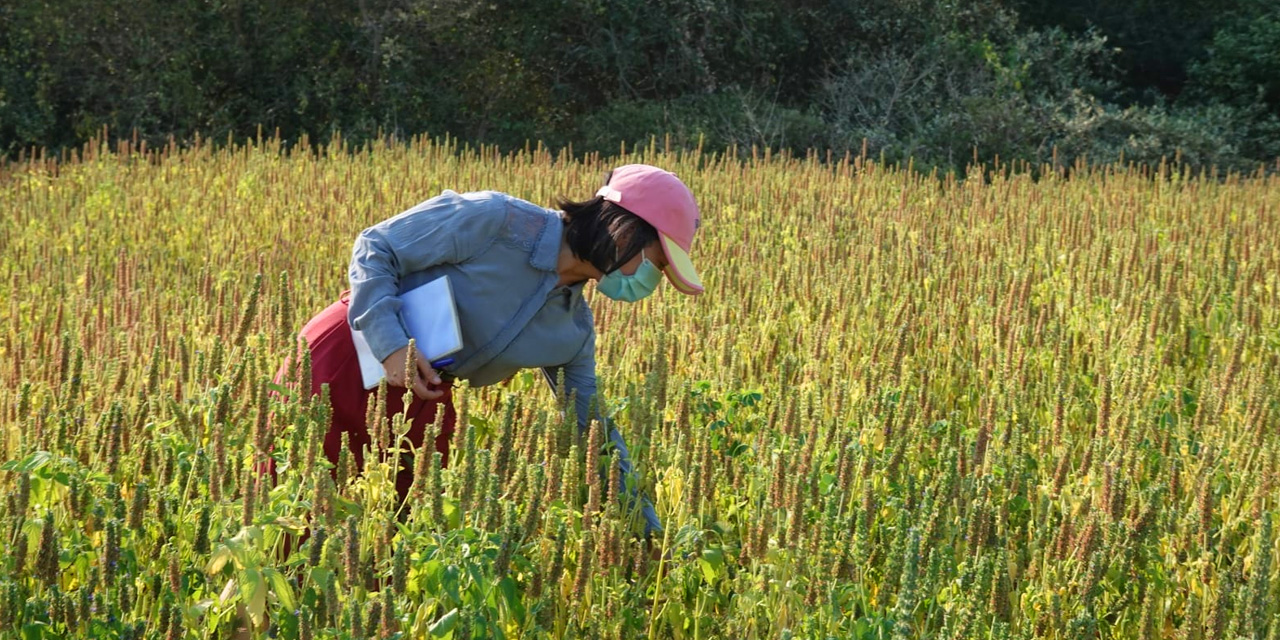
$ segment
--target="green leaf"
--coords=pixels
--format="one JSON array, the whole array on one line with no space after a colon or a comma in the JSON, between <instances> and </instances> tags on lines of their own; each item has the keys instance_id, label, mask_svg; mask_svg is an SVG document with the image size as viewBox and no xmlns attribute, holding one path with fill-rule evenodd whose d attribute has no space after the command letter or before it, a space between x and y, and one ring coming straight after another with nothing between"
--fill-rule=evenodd
<instances>
[{"instance_id":1,"label":"green leaf","mask_svg":"<svg viewBox=\"0 0 1280 640\"><path fill-rule=\"evenodd\" d=\"M429 630L432 636L438 637L442 637L450 633L456 625L458 618L458 609L454 608L442 616L435 622L430 625Z\"/></svg>"},{"instance_id":2,"label":"green leaf","mask_svg":"<svg viewBox=\"0 0 1280 640\"><path fill-rule=\"evenodd\" d=\"M267 382L266 386L269 390L273 391L280 395L281 397L286 399L290 398L293 392L290 389L283 385L272 382Z\"/></svg>"},{"instance_id":3,"label":"green leaf","mask_svg":"<svg viewBox=\"0 0 1280 640\"><path fill-rule=\"evenodd\" d=\"M342 519L349 515L354 515L358 518L363 515L364 509L362 504L348 499L339 494L330 496L330 500L332 501L335 513ZM321 462L318 458L317 463Z\"/></svg>"},{"instance_id":4,"label":"green leaf","mask_svg":"<svg viewBox=\"0 0 1280 640\"><path fill-rule=\"evenodd\" d=\"M309 571L310 580L315 584L319 586L322 590L328 587L329 581L333 578L333 573L329 569L322 567L312 567Z\"/></svg>"},{"instance_id":5,"label":"green leaf","mask_svg":"<svg viewBox=\"0 0 1280 640\"><path fill-rule=\"evenodd\" d=\"M232 558L232 551L224 544L219 544L214 550L208 563L205 568L206 573L212 575L218 575Z\"/></svg>"},{"instance_id":6,"label":"green leaf","mask_svg":"<svg viewBox=\"0 0 1280 640\"><path fill-rule=\"evenodd\" d=\"M470 579L470 583L467 589L470 593L472 598L471 602L475 603L483 601L490 590L489 588L490 584L476 563L468 563L465 568Z\"/></svg>"},{"instance_id":7,"label":"green leaf","mask_svg":"<svg viewBox=\"0 0 1280 640\"><path fill-rule=\"evenodd\" d=\"M520 595L517 589L514 579L509 576L505 578L497 585L502 594L508 610L520 626L525 625L525 619L526 611L520 599Z\"/></svg>"},{"instance_id":8,"label":"green leaf","mask_svg":"<svg viewBox=\"0 0 1280 640\"><path fill-rule=\"evenodd\" d=\"M819 491L824 495L828 493L834 487L837 477L833 474L825 472L821 474L819 482Z\"/></svg>"},{"instance_id":9,"label":"green leaf","mask_svg":"<svg viewBox=\"0 0 1280 640\"><path fill-rule=\"evenodd\" d=\"M711 583L715 581L724 566L723 551L718 548L709 548L704 550L698 562L706 582Z\"/></svg>"},{"instance_id":10,"label":"green leaf","mask_svg":"<svg viewBox=\"0 0 1280 640\"><path fill-rule=\"evenodd\" d=\"M702 553L702 559L718 569L724 566L724 554L722 549L718 547L708 547Z\"/></svg>"},{"instance_id":11,"label":"green leaf","mask_svg":"<svg viewBox=\"0 0 1280 640\"><path fill-rule=\"evenodd\" d=\"M45 629L49 627L45 623L37 621L22 626L22 635L25 640L38 640L45 637Z\"/></svg>"},{"instance_id":12,"label":"green leaf","mask_svg":"<svg viewBox=\"0 0 1280 640\"><path fill-rule=\"evenodd\" d=\"M53 459L53 455L47 451L36 451L25 458L18 460L11 460L0 466L0 470L9 471L19 473L29 473L38 469L46 465Z\"/></svg>"},{"instance_id":13,"label":"green leaf","mask_svg":"<svg viewBox=\"0 0 1280 640\"><path fill-rule=\"evenodd\" d=\"M472 632L474 637L492 638L494 640L506 640L505 632L501 626L490 621L486 618L481 616L474 619L472 623Z\"/></svg>"},{"instance_id":14,"label":"green leaf","mask_svg":"<svg viewBox=\"0 0 1280 640\"><path fill-rule=\"evenodd\" d=\"M262 573L266 576L270 583L272 591L280 601L281 605L290 612L296 608L294 594L292 588L287 579L282 573L272 568L264 568Z\"/></svg>"},{"instance_id":15,"label":"green leaf","mask_svg":"<svg viewBox=\"0 0 1280 640\"><path fill-rule=\"evenodd\" d=\"M1030 511L1031 503L1024 496L1016 495L1009 502L1009 509L1010 513L1016 514Z\"/></svg>"},{"instance_id":16,"label":"green leaf","mask_svg":"<svg viewBox=\"0 0 1280 640\"><path fill-rule=\"evenodd\" d=\"M423 564L419 572L421 584L426 594L437 597L441 595L444 566L439 560L430 560Z\"/></svg>"},{"instance_id":17,"label":"green leaf","mask_svg":"<svg viewBox=\"0 0 1280 640\"><path fill-rule=\"evenodd\" d=\"M449 565L444 571L441 577L441 585L443 589L448 595L453 603L461 603L459 572L457 565Z\"/></svg>"},{"instance_id":18,"label":"green leaf","mask_svg":"<svg viewBox=\"0 0 1280 640\"><path fill-rule=\"evenodd\" d=\"M244 581L241 586L241 596L252 621L256 625L261 625L265 619L266 605L266 598L268 590L267 581L256 568L250 567L245 570L243 576Z\"/></svg>"},{"instance_id":19,"label":"green leaf","mask_svg":"<svg viewBox=\"0 0 1280 640\"><path fill-rule=\"evenodd\" d=\"M446 497L442 501L443 513L449 529L458 529L461 525L461 520L462 514L453 501Z\"/></svg>"},{"instance_id":20,"label":"green leaf","mask_svg":"<svg viewBox=\"0 0 1280 640\"><path fill-rule=\"evenodd\" d=\"M264 523L279 526L296 534L300 534L306 530L306 523L299 518L292 516L276 516Z\"/></svg>"},{"instance_id":21,"label":"green leaf","mask_svg":"<svg viewBox=\"0 0 1280 640\"><path fill-rule=\"evenodd\" d=\"M281 611L279 615L274 618L272 625L274 629L268 631L267 638L298 638L299 619L292 609Z\"/></svg>"}]
</instances>

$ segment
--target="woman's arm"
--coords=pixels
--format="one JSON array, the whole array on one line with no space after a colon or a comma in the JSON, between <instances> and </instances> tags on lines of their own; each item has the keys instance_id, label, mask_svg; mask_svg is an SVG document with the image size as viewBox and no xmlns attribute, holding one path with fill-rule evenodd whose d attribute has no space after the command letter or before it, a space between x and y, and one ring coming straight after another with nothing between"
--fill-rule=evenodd
<instances>
[{"instance_id":1,"label":"woman's arm","mask_svg":"<svg viewBox=\"0 0 1280 640\"><path fill-rule=\"evenodd\" d=\"M613 422L598 408L599 402L591 402L596 394L596 379L594 354L595 336L593 331L582 349L572 361L560 367L544 367L544 372L551 387L556 389L559 372L564 371L564 393L574 396L579 432L585 432L588 427L591 407L596 406L595 418L605 426L609 442L606 447L611 445L618 451L621 482L619 494L627 509L635 508L637 498L640 512L645 521L645 535L661 532L663 528L651 502L638 488L639 480L635 475L626 444ZM607 469L601 471L602 477L607 478Z\"/></svg>"},{"instance_id":2,"label":"woman's arm","mask_svg":"<svg viewBox=\"0 0 1280 640\"><path fill-rule=\"evenodd\" d=\"M441 195L364 230L355 240L348 274L351 291L347 322L355 329L362 331L375 357L380 361L409 344L409 335L400 316L399 281L405 275L440 264L462 262L479 253L493 242L505 221L505 202L492 196L479 194L462 195L446 190Z\"/></svg>"}]
</instances>

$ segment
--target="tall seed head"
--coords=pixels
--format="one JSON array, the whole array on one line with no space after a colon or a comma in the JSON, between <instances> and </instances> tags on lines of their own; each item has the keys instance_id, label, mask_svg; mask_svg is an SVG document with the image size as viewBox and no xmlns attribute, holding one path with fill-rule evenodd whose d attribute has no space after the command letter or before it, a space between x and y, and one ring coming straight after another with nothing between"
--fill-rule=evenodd
<instances>
[{"instance_id":1,"label":"tall seed head","mask_svg":"<svg viewBox=\"0 0 1280 640\"><path fill-rule=\"evenodd\" d=\"M280 272L278 279L278 289L279 303L276 308L277 344L287 344L294 332L293 323L293 310L290 284L287 270Z\"/></svg>"},{"instance_id":2,"label":"tall seed head","mask_svg":"<svg viewBox=\"0 0 1280 640\"><path fill-rule=\"evenodd\" d=\"M403 373L403 379L405 382L405 392L401 402L406 415L414 399L413 386L413 382L417 373L417 362L418 356L416 340L411 338L406 348L406 352L405 365Z\"/></svg>"},{"instance_id":3,"label":"tall seed head","mask_svg":"<svg viewBox=\"0 0 1280 640\"><path fill-rule=\"evenodd\" d=\"M542 506L545 493L544 489L545 483L545 473L540 465L530 466L533 478L530 484L529 498L525 501L526 507L525 518L520 528L522 536L530 540L536 533L538 523L542 514Z\"/></svg>"},{"instance_id":4,"label":"tall seed head","mask_svg":"<svg viewBox=\"0 0 1280 640\"><path fill-rule=\"evenodd\" d=\"M29 474L25 473L19 473L17 480L17 490L13 510L10 515L16 518L24 518L29 505L30 497L31 480Z\"/></svg>"},{"instance_id":5,"label":"tall seed head","mask_svg":"<svg viewBox=\"0 0 1280 640\"><path fill-rule=\"evenodd\" d=\"M570 446L570 452L568 456L560 460L560 466L563 470L561 474L563 481L561 485L562 489L561 498L567 505L577 506L578 502L578 484L581 473L579 467L579 449L576 444Z\"/></svg>"},{"instance_id":6,"label":"tall seed head","mask_svg":"<svg viewBox=\"0 0 1280 640\"><path fill-rule=\"evenodd\" d=\"M1224 572L1219 574L1218 587L1218 593L1213 599L1206 623L1206 634L1210 639L1223 638L1230 615L1230 605L1232 597L1233 585L1228 573Z\"/></svg>"},{"instance_id":7,"label":"tall seed head","mask_svg":"<svg viewBox=\"0 0 1280 640\"><path fill-rule=\"evenodd\" d=\"M475 486L478 481L477 464L477 451L478 447L476 430L472 428L466 428L464 449L462 453L463 463L463 479L459 506L463 516L472 509L475 491Z\"/></svg>"},{"instance_id":8,"label":"tall seed head","mask_svg":"<svg viewBox=\"0 0 1280 640\"><path fill-rule=\"evenodd\" d=\"M327 528L323 525L318 525L314 530L309 544L308 559L308 567L315 568L321 566L323 549L328 538L328 533Z\"/></svg>"},{"instance_id":9,"label":"tall seed head","mask_svg":"<svg viewBox=\"0 0 1280 640\"><path fill-rule=\"evenodd\" d=\"M119 520L111 519L106 522L106 540L102 567L105 580L109 585L114 583L118 563L120 556L120 533Z\"/></svg>"},{"instance_id":10,"label":"tall seed head","mask_svg":"<svg viewBox=\"0 0 1280 640\"><path fill-rule=\"evenodd\" d=\"M298 640L313 640L313 620L314 614L311 607L304 605L301 609L298 618Z\"/></svg>"},{"instance_id":11,"label":"tall seed head","mask_svg":"<svg viewBox=\"0 0 1280 640\"><path fill-rule=\"evenodd\" d=\"M181 594L181 577L178 553L176 549L170 547L168 557L168 585L171 593L176 595Z\"/></svg>"},{"instance_id":12,"label":"tall seed head","mask_svg":"<svg viewBox=\"0 0 1280 640\"><path fill-rule=\"evenodd\" d=\"M37 576L47 587L56 588L60 577L59 557L60 551L58 537L52 512L48 511L45 516L35 570ZM19 545L25 546L25 536Z\"/></svg>"},{"instance_id":13,"label":"tall seed head","mask_svg":"<svg viewBox=\"0 0 1280 640\"><path fill-rule=\"evenodd\" d=\"M1214 505L1215 500L1211 483L1207 474L1202 481L1197 497L1198 527L1202 546L1208 546L1213 519Z\"/></svg>"},{"instance_id":14,"label":"tall seed head","mask_svg":"<svg viewBox=\"0 0 1280 640\"><path fill-rule=\"evenodd\" d=\"M248 335L251 325L257 314L257 308L261 291L262 279L262 273L255 274L250 294L242 313L239 325L232 343L234 347L239 347L243 346Z\"/></svg>"},{"instance_id":15,"label":"tall seed head","mask_svg":"<svg viewBox=\"0 0 1280 640\"><path fill-rule=\"evenodd\" d=\"M362 613L362 608L355 598L348 600L347 608L349 613L350 631L351 637L356 638L361 638L365 636L365 632Z\"/></svg>"},{"instance_id":16,"label":"tall seed head","mask_svg":"<svg viewBox=\"0 0 1280 640\"><path fill-rule=\"evenodd\" d=\"M396 615L392 590L384 590L383 593L381 612L380 635L384 640L390 638L396 633L396 626L395 621Z\"/></svg>"},{"instance_id":17,"label":"tall seed head","mask_svg":"<svg viewBox=\"0 0 1280 640\"><path fill-rule=\"evenodd\" d=\"M437 451L431 451L429 492L428 498L429 514L432 524L440 525L444 524L443 499L444 485L442 477L443 455Z\"/></svg>"},{"instance_id":18,"label":"tall seed head","mask_svg":"<svg viewBox=\"0 0 1280 640\"><path fill-rule=\"evenodd\" d=\"M358 584L359 578L360 551L359 536L356 517L352 515L347 517L346 524L345 545L343 559L345 575L348 588Z\"/></svg>"},{"instance_id":19,"label":"tall seed head","mask_svg":"<svg viewBox=\"0 0 1280 640\"><path fill-rule=\"evenodd\" d=\"M129 513L128 524L129 529L138 534L142 534L145 515L148 505L148 486L145 480L138 483L134 488L134 492Z\"/></svg>"},{"instance_id":20,"label":"tall seed head","mask_svg":"<svg viewBox=\"0 0 1280 640\"><path fill-rule=\"evenodd\" d=\"M393 555L392 582L392 589L395 594L402 595L406 595L406 588L409 559L409 550L407 549L404 541L400 540L396 545Z\"/></svg>"},{"instance_id":21,"label":"tall seed head","mask_svg":"<svg viewBox=\"0 0 1280 640\"><path fill-rule=\"evenodd\" d=\"M246 527L253 525L256 505L257 481L260 476L256 473L252 463L245 467L241 486L242 496L242 525Z\"/></svg>"},{"instance_id":22,"label":"tall seed head","mask_svg":"<svg viewBox=\"0 0 1280 640\"><path fill-rule=\"evenodd\" d=\"M513 550L521 535L518 524L514 505L509 502L505 504L503 534L498 553L494 565L495 576L500 580L507 575Z\"/></svg>"},{"instance_id":23,"label":"tall seed head","mask_svg":"<svg viewBox=\"0 0 1280 640\"><path fill-rule=\"evenodd\" d=\"M584 530L580 541L577 558L577 569L573 586L572 602L581 602L590 576L593 553L593 548L591 542L592 536L589 531Z\"/></svg>"},{"instance_id":24,"label":"tall seed head","mask_svg":"<svg viewBox=\"0 0 1280 640\"><path fill-rule=\"evenodd\" d=\"M166 636L166 640L181 640L184 636L183 617L183 608L180 606L174 606L170 610L168 629Z\"/></svg>"},{"instance_id":25,"label":"tall seed head","mask_svg":"<svg viewBox=\"0 0 1280 640\"><path fill-rule=\"evenodd\" d=\"M566 543L566 531L564 522L562 520L558 525L556 533L553 539L554 557L547 578L547 583L553 586L556 590L553 598L560 593L559 588L559 583L564 567L564 560Z\"/></svg>"},{"instance_id":26,"label":"tall seed head","mask_svg":"<svg viewBox=\"0 0 1280 640\"><path fill-rule=\"evenodd\" d=\"M1248 608L1243 614L1247 613L1253 637L1262 637L1266 635L1266 628L1269 621L1268 610L1270 602L1271 580L1270 580L1274 546L1272 513L1266 513L1262 519L1257 538L1257 544L1255 548L1255 558L1248 587L1249 599L1245 604Z\"/></svg>"}]
</instances>

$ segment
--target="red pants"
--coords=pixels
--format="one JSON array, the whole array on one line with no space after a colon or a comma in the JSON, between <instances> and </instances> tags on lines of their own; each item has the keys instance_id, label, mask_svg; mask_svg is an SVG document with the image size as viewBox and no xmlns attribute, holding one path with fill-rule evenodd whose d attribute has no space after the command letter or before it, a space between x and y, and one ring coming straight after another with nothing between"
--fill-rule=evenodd
<instances>
[{"instance_id":1,"label":"red pants","mask_svg":"<svg viewBox=\"0 0 1280 640\"><path fill-rule=\"evenodd\" d=\"M350 328L347 322L348 292L344 292L337 301L312 318L303 328L301 334L306 338L311 354L311 394L320 395L322 384L328 384L332 414L331 424L324 438L323 447L326 457L336 466L344 434L357 467L363 469L363 449L371 440L366 423L366 413L369 402L374 400L378 389L365 390ZM416 448L421 447L426 427L434 422L437 410L444 409L441 432L435 440L435 449L441 453L444 465L448 464L449 442L455 428L456 416L452 402L450 382L441 384L445 394L437 400L427 401L415 396L407 414L414 417L407 437ZM403 500L412 483L413 475L412 453L408 453L396 478L397 490ZM403 388L389 387L385 405L387 418L403 412ZM282 384L291 365L287 360L275 376L275 383Z\"/></svg>"}]
</instances>

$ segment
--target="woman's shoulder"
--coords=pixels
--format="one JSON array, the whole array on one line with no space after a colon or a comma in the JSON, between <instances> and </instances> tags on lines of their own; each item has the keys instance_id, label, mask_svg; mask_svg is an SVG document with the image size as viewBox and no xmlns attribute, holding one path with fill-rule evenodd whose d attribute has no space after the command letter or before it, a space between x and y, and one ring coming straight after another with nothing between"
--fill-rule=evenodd
<instances>
[{"instance_id":1,"label":"woman's shoulder","mask_svg":"<svg viewBox=\"0 0 1280 640\"><path fill-rule=\"evenodd\" d=\"M458 192L447 188L437 195L422 201L388 220L392 224L404 219L419 218L428 218L463 226L476 231L483 230L494 233L514 222L526 219L535 220L546 220L555 217L555 213L508 194L495 191Z\"/></svg>"},{"instance_id":2,"label":"woman's shoulder","mask_svg":"<svg viewBox=\"0 0 1280 640\"><path fill-rule=\"evenodd\" d=\"M561 223L558 213L552 210L546 209L528 201L500 192L476 192L475 197L488 199L501 207L502 222L497 239L510 247L530 251L536 247L539 241L548 231Z\"/></svg>"},{"instance_id":3,"label":"woman's shoulder","mask_svg":"<svg viewBox=\"0 0 1280 640\"><path fill-rule=\"evenodd\" d=\"M506 202L498 196L504 195L493 192L459 192L447 189L437 195L422 201L390 219L390 221L406 218L432 218L436 219L455 218L463 219L472 224L480 223L486 218L495 221L501 221L505 212Z\"/></svg>"},{"instance_id":4,"label":"woman's shoulder","mask_svg":"<svg viewBox=\"0 0 1280 640\"><path fill-rule=\"evenodd\" d=\"M398 218L423 217L434 220L434 224L444 229L474 237L480 242L499 242L507 247L528 252L533 251L549 231L558 236L561 221L558 213L506 193L491 191L458 192L453 190L445 190L440 194L422 202L389 221L393 226Z\"/></svg>"},{"instance_id":5,"label":"woman's shoulder","mask_svg":"<svg viewBox=\"0 0 1280 640\"><path fill-rule=\"evenodd\" d=\"M458 192L446 189L442 193L415 206L413 210L435 208L446 208L463 207L476 213L485 212L503 219L522 217L542 221L559 220L559 215L557 211L545 208L512 195L496 191L484 191Z\"/></svg>"}]
</instances>

